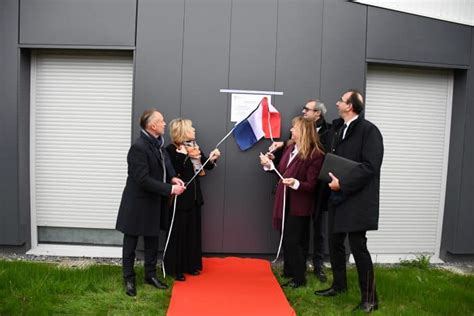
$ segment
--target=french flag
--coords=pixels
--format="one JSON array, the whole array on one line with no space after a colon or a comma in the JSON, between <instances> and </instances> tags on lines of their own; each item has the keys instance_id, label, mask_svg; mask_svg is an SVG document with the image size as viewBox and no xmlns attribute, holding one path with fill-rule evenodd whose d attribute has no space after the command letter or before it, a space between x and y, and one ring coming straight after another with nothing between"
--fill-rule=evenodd
<instances>
[{"instance_id":1,"label":"french flag","mask_svg":"<svg viewBox=\"0 0 474 316\"><path fill-rule=\"evenodd\" d=\"M268 104L268 100L265 96L260 102L257 108L245 119L240 122L234 127L233 134L236 141L240 149L244 151L250 148L262 138L279 138L281 129L281 118L280 114L273 105Z\"/></svg>"}]
</instances>

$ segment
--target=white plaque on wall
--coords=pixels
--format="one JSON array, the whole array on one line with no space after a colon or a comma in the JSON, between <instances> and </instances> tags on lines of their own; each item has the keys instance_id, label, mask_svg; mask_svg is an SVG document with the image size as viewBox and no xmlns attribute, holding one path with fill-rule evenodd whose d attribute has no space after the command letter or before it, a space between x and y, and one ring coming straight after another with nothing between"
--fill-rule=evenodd
<instances>
[{"instance_id":1,"label":"white plaque on wall","mask_svg":"<svg viewBox=\"0 0 474 316\"><path fill-rule=\"evenodd\" d=\"M248 116L252 111L256 109L263 97L267 97L270 105L271 103L271 95L249 94L239 94L233 93L231 99L231 122L238 122Z\"/></svg>"}]
</instances>

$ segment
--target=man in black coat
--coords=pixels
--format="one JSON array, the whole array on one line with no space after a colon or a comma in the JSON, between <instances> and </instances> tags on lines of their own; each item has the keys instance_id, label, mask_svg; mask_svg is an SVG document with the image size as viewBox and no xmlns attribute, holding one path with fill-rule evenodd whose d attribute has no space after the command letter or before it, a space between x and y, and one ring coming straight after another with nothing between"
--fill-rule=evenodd
<instances>
[{"instance_id":1,"label":"man in black coat","mask_svg":"<svg viewBox=\"0 0 474 316\"><path fill-rule=\"evenodd\" d=\"M378 303L373 266L370 254L367 248L366 231L378 229L380 173L384 150L382 135L376 126L365 119L360 115L364 108L363 98L360 92L353 90L345 92L337 103L337 107L340 119L334 121L333 126L329 139L332 153L360 163L350 174L340 175L329 173L332 180L329 184L331 191L328 205L329 227L329 242L331 266L333 274L333 283L331 288L314 292L321 296L334 296L347 291L346 268L346 254L344 242L347 235L357 269L361 294L361 303L353 310L360 310L370 312L378 308Z\"/></svg>"},{"instance_id":2,"label":"man in black coat","mask_svg":"<svg viewBox=\"0 0 474 316\"><path fill-rule=\"evenodd\" d=\"M160 231L160 219L167 210L168 198L171 194L180 195L185 189L183 181L177 178L166 151L163 147L163 139L166 123L161 113L154 109L144 111L140 119L141 132L139 137L132 145L127 155L128 169L128 175L117 218L116 229L124 234L122 263L123 273L127 296L136 296L135 274L134 270L135 252L139 236L143 236L145 251L145 282L160 289L164 289L168 286L156 278L156 268L158 253L158 238Z\"/></svg>"},{"instance_id":3,"label":"man in black coat","mask_svg":"<svg viewBox=\"0 0 474 316\"><path fill-rule=\"evenodd\" d=\"M324 251L325 238L324 225L324 212L327 211L327 203L330 190L325 183L318 181L315 194L316 195L314 212L312 216L313 230L313 254L312 258L315 276L319 279L320 282L326 282L327 278L323 269ZM305 118L309 118L313 120L319 136L319 138L325 152L327 152L328 147L327 142L328 135L332 125L326 122L325 117L324 117L327 111L326 106L319 100L309 100L303 109L303 114Z\"/></svg>"}]
</instances>

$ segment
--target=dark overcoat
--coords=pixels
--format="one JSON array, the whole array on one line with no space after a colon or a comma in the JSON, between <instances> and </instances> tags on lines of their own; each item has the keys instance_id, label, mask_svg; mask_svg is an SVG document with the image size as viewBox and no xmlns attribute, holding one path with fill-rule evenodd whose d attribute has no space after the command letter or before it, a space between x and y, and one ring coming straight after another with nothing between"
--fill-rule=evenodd
<instances>
[{"instance_id":1,"label":"dark overcoat","mask_svg":"<svg viewBox=\"0 0 474 316\"><path fill-rule=\"evenodd\" d=\"M334 206L330 209L335 213L330 215L334 220L333 232L337 233L342 232L351 232L373 230L378 230L379 211L380 173L384 150L382 135L377 127L360 116L350 124L343 140L341 140L340 134L344 121L340 119L333 121L333 126L329 140L331 147L331 152L338 155L361 163L350 174L344 175L335 175L339 180L341 189L338 193L332 192L330 198L330 203Z\"/></svg>"},{"instance_id":2,"label":"dark overcoat","mask_svg":"<svg viewBox=\"0 0 474 316\"><path fill-rule=\"evenodd\" d=\"M319 212L327 211L327 204L330 192L330 190L326 182L318 181L316 186L315 199L315 210L313 216L317 217ZM329 146L328 143L328 139L331 129L332 125L326 122L324 118L321 118L317 123L316 128L320 127L319 128L318 134L321 143L323 147L324 152L327 152Z\"/></svg>"},{"instance_id":3,"label":"dark overcoat","mask_svg":"<svg viewBox=\"0 0 474 316\"><path fill-rule=\"evenodd\" d=\"M158 236L160 232L160 221L168 206L168 198L171 193L172 185L169 183L171 178L175 176L175 172L172 166L166 151L164 148L158 148L155 141L142 131L140 136L132 145L128 153L127 159L128 165L128 175L119 210L116 225L116 229L125 234L137 236Z\"/></svg>"}]
</instances>

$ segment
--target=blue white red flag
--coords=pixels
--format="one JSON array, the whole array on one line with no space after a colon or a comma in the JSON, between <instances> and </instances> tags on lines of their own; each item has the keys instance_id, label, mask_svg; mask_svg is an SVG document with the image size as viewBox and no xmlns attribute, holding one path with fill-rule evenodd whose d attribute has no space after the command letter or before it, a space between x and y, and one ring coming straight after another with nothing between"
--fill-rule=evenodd
<instances>
[{"instance_id":1,"label":"blue white red flag","mask_svg":"<svg viewBox=\"0 0 474 316\"><path fill-rule=\"evenodd\" d=\"M240 149L244 151L250 148L262 138L271 138L271 139L280 137L281 121L281 117L279 112L273 106L268 104L268 100L265 96L258 106L250 115L235 126L233 131L234 137Z\"/></svg>"}]
</instances>

